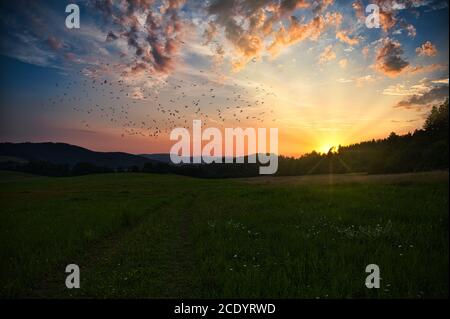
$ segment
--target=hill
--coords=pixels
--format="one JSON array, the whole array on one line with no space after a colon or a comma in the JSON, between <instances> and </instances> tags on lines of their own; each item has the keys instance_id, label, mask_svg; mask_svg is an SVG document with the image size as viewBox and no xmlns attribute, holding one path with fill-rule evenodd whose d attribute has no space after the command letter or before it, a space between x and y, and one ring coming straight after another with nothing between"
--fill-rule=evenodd
<instances>
[{"instance_id":1,"label":"hill","mask_svg":"<svg viewBox=\"0 0 450 319\"><path fill-rule=\"evenodd\" d=\"M170 154L166 153L161 153L159 154L139 154L138 156L146 158L151 160L160 162L165 163L171 163Z\"/></svg>"},{"instance_id":2,"label":"hill","mask_svg":"<svg viewBox=\"0 0 450 319\"><path fill-rule=\"evenodd\" d=\"M151 162L150 159L139 156L121 152L98 152L77 146L64 143L28 143L0 143L0 156L5 157L12 157L22 159L28 161L32 161L49 162L54 164L67 165L71 168L80 163L89 163L96 166L112 169L123 168L130 168L135 166L142 168L145 163Z\"/></svg>"}]
</instances>

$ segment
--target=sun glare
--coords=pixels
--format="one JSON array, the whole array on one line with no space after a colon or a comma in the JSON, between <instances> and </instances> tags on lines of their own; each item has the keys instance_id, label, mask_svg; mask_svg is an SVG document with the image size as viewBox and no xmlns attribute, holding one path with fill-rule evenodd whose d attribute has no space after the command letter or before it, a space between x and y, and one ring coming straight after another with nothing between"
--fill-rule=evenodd
<instances>
[{"instance_id":1,"label":"sun glare","mask_svg":"<svg viewBox=\"0 0 450 319\"><path fill-rule=\"evenodd\" d=\"M331 150L335 151L336 150L336 146L330 143L326 143L328 144L324 144L318 148L318 152L321 153L326 154Z\"/></svg>"}]
</instances>

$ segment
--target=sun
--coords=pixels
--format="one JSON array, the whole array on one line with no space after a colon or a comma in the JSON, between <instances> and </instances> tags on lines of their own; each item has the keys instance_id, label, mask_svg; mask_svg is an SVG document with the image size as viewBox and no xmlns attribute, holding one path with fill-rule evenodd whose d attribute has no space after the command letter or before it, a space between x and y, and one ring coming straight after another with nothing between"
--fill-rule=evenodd
<instances>
[{"instance_id":1,"label":"sun","mask_svg":"<svg viewBox=\"0 0 450 319\"><path fill-rule=\"evenodd\" d=\"M327 143L322 145L318 148L318 152L323 154L327 154L330 150L335 151L336 151L336 146L334 144L330 143Z\"/></svg>"}]
</instances>

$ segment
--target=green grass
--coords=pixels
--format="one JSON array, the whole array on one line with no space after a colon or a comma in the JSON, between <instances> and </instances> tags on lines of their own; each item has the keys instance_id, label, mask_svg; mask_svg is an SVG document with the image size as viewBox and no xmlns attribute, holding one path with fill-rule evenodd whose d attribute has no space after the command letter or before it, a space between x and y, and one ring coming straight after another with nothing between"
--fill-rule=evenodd
<instances>
[{"instance_id":1,"label":"green grass","mask_svg":"<svg viewBox=\"0 0 450 319\"><path fill-rule=\"evenodd\" d=\"M260 184L243 180L204 180L168 175L132 174L111 174L66 178L48 178L8 172L0 172L0 297L181 298L263 297L272 298L416 298L448 297L448 173L442 172L443 178L430 180L425 173L418 178L377 180L335 184L314 182ZM79 264L81 271L81 289L65 289L65 266L71 263ZM382 279L380 289L365 288L365 266L372 263L379 265Z\"/></svg>"}]
</instances>

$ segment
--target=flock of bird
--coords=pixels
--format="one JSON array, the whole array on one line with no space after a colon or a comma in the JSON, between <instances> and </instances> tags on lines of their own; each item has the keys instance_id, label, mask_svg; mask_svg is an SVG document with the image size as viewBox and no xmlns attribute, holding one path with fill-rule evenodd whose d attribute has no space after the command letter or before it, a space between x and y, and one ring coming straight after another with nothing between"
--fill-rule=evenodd
<instances>
[{"instance_id":1,"label":"flock of bird","mask_svg":"<svg viewBox=\"0 0 450 319\"><path fill-rule=\"evenodd\" d=\"M69 106L73 112L81 113L83 118L82 125L89 130L94 123L98 123L98 117L115 128L120 127L120 137L139 135L140 136L157 138L164 134L170 134L171 130L177 127L182 127L189 129L193 120L200 119L204 127L211 126L215 127L242 126L246 124L263 126L275 121L273 106L273 97L277 96L267 87L261 84L256 84L246 79L245 85L239 84L234 80L229 80L226 84L205 79L205 77L191 77L200 80L191 82L181 79L162 80L161 84L154 86L150 85L142 86L142 80L97 78L87 77L79 70L79 79L55 84L56 95L47 101L49 106L54 108L62 105ZM155 79L148 75L149 82ZM206 72L201 69L200 74Z\"/></svg>"}]
</instances>

